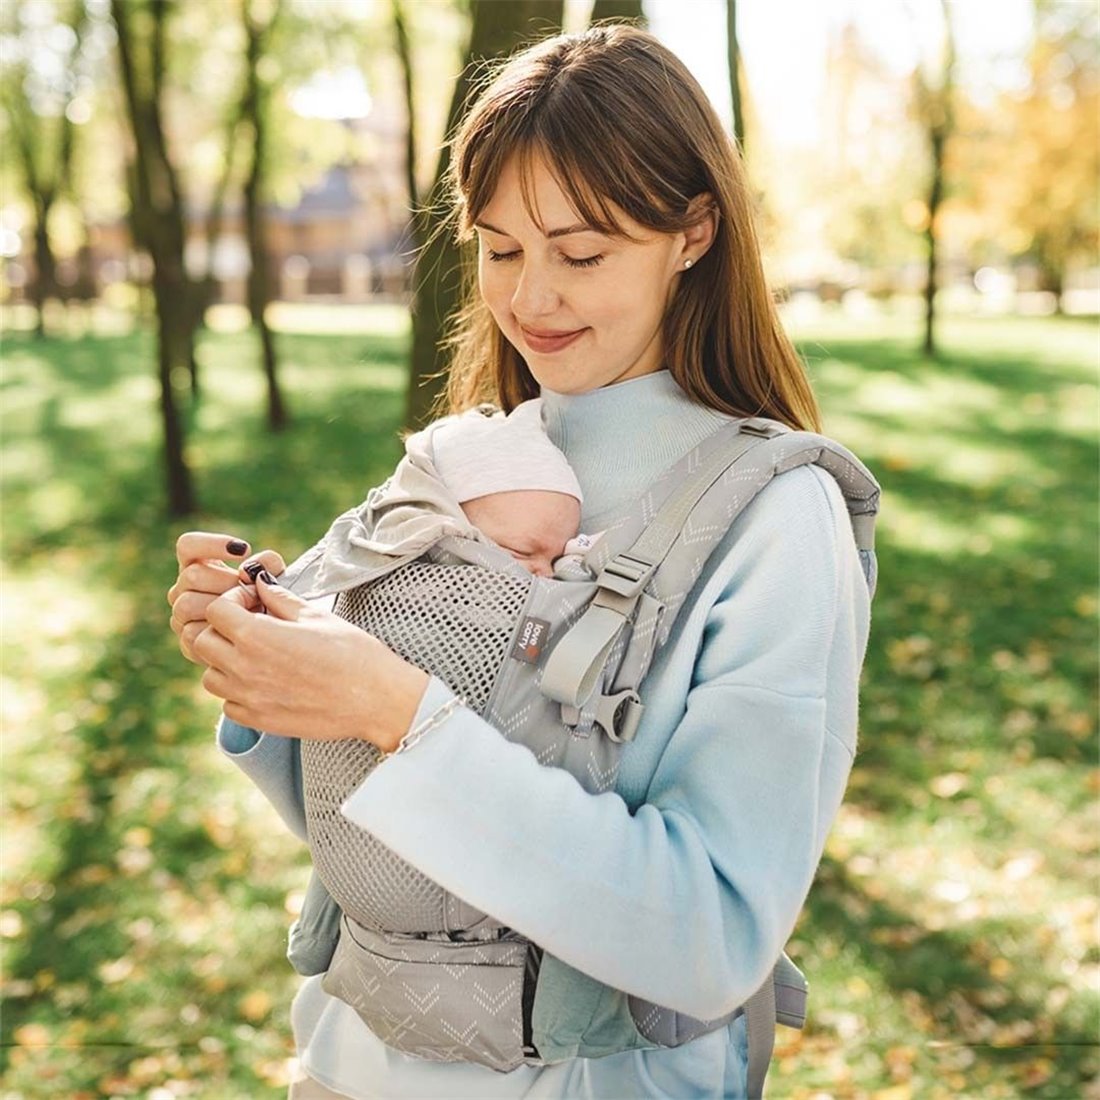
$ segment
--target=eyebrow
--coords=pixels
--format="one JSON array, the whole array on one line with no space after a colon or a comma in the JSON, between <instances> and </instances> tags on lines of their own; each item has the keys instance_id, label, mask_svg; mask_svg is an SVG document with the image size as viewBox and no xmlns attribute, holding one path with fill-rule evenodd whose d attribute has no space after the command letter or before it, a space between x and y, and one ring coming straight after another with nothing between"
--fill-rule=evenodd
<instances>
[{"instance_id":1,"label":"eyebrow","mask_svg":"<svg viewBox=\"0 0 1100 1100\"><path fill-rule=\"evenodd\" d=\"M582 223L578 223L573 225L551 230L544 234L548 239L552 239L583 232L599 233L600 231L592 226ZM474 223L475 228L486 230L506 237L511 235L505 231L487 223L479 221Z\"/></svg>"}]
</instances>

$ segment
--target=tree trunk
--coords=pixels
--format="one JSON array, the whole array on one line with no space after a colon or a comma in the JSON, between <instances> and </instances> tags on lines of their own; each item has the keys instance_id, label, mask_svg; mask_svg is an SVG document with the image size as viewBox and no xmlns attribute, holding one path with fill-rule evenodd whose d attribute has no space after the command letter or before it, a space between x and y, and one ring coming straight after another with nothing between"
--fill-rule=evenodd
<instances>
[{"instance_id":1,"label":"tree trunk","mask_svg":"<svg viewBox=\"0 0 1100 1100\"><path fill-rule=\"evenodd\" d=\"M183 432L176 406L173 381L177 368L188 370L192 358L194 317L190 285L184 266L184 214L182 197L167 147L162 122L163 42L168 10L165 0L153 0L147 10L153 24L150 30L138 32L130 20L135 13L142 14L133 0L111 0L111 11L116 30L121 78L135 149L131 194L131 223L138 243L148 251L154 264L153 285L158 325L158 374L160 382L168 513L177 518L195 511L196 503L190 471L186 463Z\"/></svg>"},{"instance_id":2,"label":"tree trunk","mask_svg":"<svg viewBox=\"0 0 1100 1100\"><path fill-rule=\"evenodd\" d=\"M1042 290L1052 293L1055 299L1055 315L1061 315L1065 312L1063 300L1065 285L1065 273L1057 257L1067 255L1068 249L1052 241L1050 234L1043 232L1036 234L1034 243L1036 258L1039 270L1040 286Z\"/></svg>"},{"instance_id":3,"label":"tree trunk","mask_svg":"<svg viewBox=\"0 0 1100 1100\"><path fill-rule=\"evenodd\" d=\"M405 174L410 216L408 226L412 250L417 250L422 243L418 238L419 218L418 214L419 202L418 174L416 158L417 136L414 76L411 43L402 0L391 0L397 54L401 66L407 119L405 149Z\"/></svg>"},{"instance_id":4,"label":"tree trunk","mask_svg":"<svg viewBox=\"0 0 1100 1100\"><path fill-rule=\"evenodd\" d=\"M416 293L413 309L413 337L405 425L412 430L427 423L444 390L446 366L441 348L447 324L458 305L461 285L461 257L452 233L439 229L446 214L444 189L451 145L443 143L427 208L418 218L417 235L424 243L419 251L415 279ZM472 90L472 80L484 60L502 57L535 35L560 32L564 0L472 0L472 31L465 63L454 89L445 133L450 138L467 109Z\"/></svg>"},{"instance_id":5,"label":"tree trunk","mask_svg":"<svg viewBox=\"0 0 1100 1100\"><path fill-rule=\"evenodd\" d=\"M923 354L933 358L938 355L936 335L936 296L938 288L938 238L937 215L945 193L945 155L947 143L954 126L953 104L955 55L954 37L948 0L941 0L943 27L943 61L942 76L937 89L927 91L926 99L931 169L927 203L928 221L925 232L927 251L927 268L924 293L924 332L922 347Z\"/></svg>"},{"instance_id":6,"label":"tree trunk","mask_svg":"<svg viewBox=\"0 0 1100 1100\"><path fill-rule=\"evenodd\" d=\"M645 26L645 19L641 0L595 0L590 17L590 24L595 24L603 21L632 22L640 26Z\"/></svg>"},{"instance_id":7,"label":"tree trunk","mask_svg":"<svg viewBox=\"0 0 1100 1100\"><path fill-rule=\"evenodd\" d=\"M45 335L44 309L46 301L57 293L56 262L48 229L51 211L57 198L66 193L72 195L72 165L75 142L75 128L68 113L75 91L75 82L67 81L59 90L62 95L61 110L56 126L56 153L44 151L43 145L53 137L50 127L37 115L26 91L29 80L26 60L20 61L18 46L8 64L11 70L0 87L4 112L7 117L13 146L23 186L33 212L32 238L33 242L34 274L28 285L28 295L36 311L35 333L39 338ZM73 45L68 61L74 65L80 54L87 15L82 0L72 0L67 15L66 24L73 33ZM46 167L52 163L52 172Z\"/></svg>"},{"instance_id":8,"label":"tree trunk","mask_svg":"<svg viewBox=\"0 0 1100 1100\"><path fill-rule=\"evenodd\" d=\"M45 302L56 291L56 264L48 229L49 217L60 186L62 168L58 169L57 178L52 183L43 178L44 174L40 167L41 157L36 140L40 141L40 128L36 127L31 115L30 106L26 101L5 95L4 104L22 177L22 182L33 212L32 234L34 266L33 276L28 282L28 296L36 312L35 335L40 338L46 335L44 314ZM64 159L66 145L64 137L61 152ZM71 127L66 119L61 125Z\"/></svg>"},{"instance_id":9,"label":"tree trunk","mask_svg":"<svg viewBox=\"0 0 1100 1100\"><path fill-rule=\"evenodd\" d=\"M46 300L56 291L56 263L48 233L48 218L52 203L52 196L47 197L45 193L36 196L33 233L35 269L29 284L30 297L36 313L35 336L43 339L46 334L44 313Z\"/></svg>"},{"instance_id":10,"label":"tree trunk","mask_svg":"<svg viewBox=\"0 0 1100 1100\"><path fill-rule=\"evenodd\" d=\"M164 459L169 515L180 518L195 510L195 501L190 471L185 459L185 442L174 391L173 372L178 364L188 361L193 352L193 337L186 319L180 311L164 306L178 291L178 280L160 273L154 277L154 294L157 305L158 337L158 372L160 384L160 405L164 443Z\"/></svg>"},{"instance_id":11,"label":"tree trunk","mask_svg":"<svg viewBox=\"0 0 1100 1100\"><path fill-rule=\"evenodd\" d=\"M253 131L252 158L249 175L244 188L245 223L251 262L248 284L249 307L253 324L260 338L262 362L267 388L267 416L269 427L274 431L282 430L288 422L288 414L279 383L274 336L266 320L266 309L270 302L270 260L267 249L262 201L267 162L267 97L259 75L259 67L270 33L279 14L280 5L276 4L266 24L262 26L254 19L250 0L243 0L242 4L247 40L245 91L242 103L242 115Z\"/></svg>"},{"instance_id":12,"label":"tree trunk","mask_svg":"<svg viewBox=\"0 0 1100 1100\"><path fill-rule=\"evenodd\" d=\"M736 0L727 0L727 17L726 21L728 70L732 109L734 137L744 157L746 147L745 123L741 88L741 61L736 16L737 5Z\"/></svg>"},{"instance_id":13,"label":"tree trunk","mask_svg":"<svg viewBox=\"0 0 1100 1100\"><path fill-rule=\"evenodd\" d=\"M925 232L927 252L924 294L924 334L922 348L924 355L934 358L938 352L935 336L935 298L938 288L938 268L937 263L938 241L936 225L936 215L942 200L944 184L943 157L945 135L941 129L934 127L930 133L932 157L932 168L928 199L928 222Z\"/></svg>"},{"instance_id":14,"label":"tree trunk","mask_svg":"<svg viewBox=\"0 0 1100 1100\"><path fill-rule=\"evenodd\" d=\"M214 269L214 258L224 225L226 203L235 168L239 131L242 123L241 104L238 102L226 126L225 151L221 174L215 187L206 215L204 228L206 259L206 266L201 283L197 286L195 303L196 315L195 328L205 327L205 312L213 302L217 291L217 281Z\"/></svg>"}]
</instances>

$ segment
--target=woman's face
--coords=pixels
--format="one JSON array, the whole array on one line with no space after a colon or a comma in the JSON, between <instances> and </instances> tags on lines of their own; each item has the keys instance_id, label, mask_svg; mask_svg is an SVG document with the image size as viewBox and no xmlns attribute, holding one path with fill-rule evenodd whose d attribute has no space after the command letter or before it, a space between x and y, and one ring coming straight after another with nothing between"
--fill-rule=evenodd
<instances>
[{"instance_id":1,"label":"woman's face","mask_svg":"<svg viewBox=\"0 0 1100 1100\"><path fill-rule=\"evenodd\" d=\"M585 226L542 159L532 164L533 204L543 227L534 221L525 204L517 161L514 157L507 165L494 194L475 223L479 241L479 291L505 337L518 350L538 383L553 391L576 394L655 371L662 366L661 323L686 259L699 258L685 233L661 234L644 228L616 208L616 218L633 240L611 237Z\"/></svg>"}]
</instances>

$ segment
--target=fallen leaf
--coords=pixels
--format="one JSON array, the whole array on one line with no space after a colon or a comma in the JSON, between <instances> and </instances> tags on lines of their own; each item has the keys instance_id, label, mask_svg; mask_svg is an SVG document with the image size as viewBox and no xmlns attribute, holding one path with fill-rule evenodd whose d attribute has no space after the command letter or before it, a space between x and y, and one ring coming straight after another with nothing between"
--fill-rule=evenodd
<instances>
[{"instance_id":1,"label":"fallen leaf","mask_svg":"<svg viewBox=\"0 0 1100 1100\"><path fill-rule=\"evenodd\" d=\"M238 1005L240 1013L249 1021L258 1022L264 1019L270 1011L272 1003L270 995L266 991L260 990L255 990L240 998Z\"/></svg>"},{"instance_id":2,"label":"fallen leaf","mask_svg":"<svg viewBox=\"0 0 1100 1100\"><path fill-rule=\"evenodd\" d=\"M14 1040L21 1047L44 1047L49 1045L51 1040L51 1033L44 1025L36 1023L29 1023L14 1030Z\"/></svg>"},{"instance_id":3,"label":"fallen leaf","mask_svg":"<svg viewBox=\"0 0 1100 1100\"><path fill-rule=\"evenodd\" d=\"M929 784L932 793L938 797L946 799L951 798L966 790L969 785L969 776L959 772L951 772L935 777Z\"/></svg>"}]
</instances>

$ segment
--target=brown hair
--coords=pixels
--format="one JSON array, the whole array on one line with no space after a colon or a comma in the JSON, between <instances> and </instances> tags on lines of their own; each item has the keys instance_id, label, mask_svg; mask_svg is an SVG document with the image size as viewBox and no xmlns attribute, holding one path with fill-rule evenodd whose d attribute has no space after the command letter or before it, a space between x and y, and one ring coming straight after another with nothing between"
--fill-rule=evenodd
<instances>
[{"instance_id":1,"label":"brown hair","mask_svg":"<svg viewBox=\"0 0 1100 1100\"><path fill-rule=\"evenodd\" d=\"M665 363L681 389L703 404L735 416L764 415L796 428L818 428L818 409L802 363L783 330L763 274L749 190L739 154L697 82L681 61L652 36L631 26L613 25L551 38L510 58L485 87L456 134L451 165L451 184L460 236L470 239L473 224L492 197L503 167L514 155L520 158L521 178L529 184L532 161L543 158L585 224L616 237L625 235L615 216L615 207L649 230L670 233L684 230L708 212L691 199L708 193L718 220L713 245L683 277L663 320L662 344ZM538 394L538 385L520 354L502 335L467 272L465 303L450 337L452 361L445 401L454 412L487 399L508 410Z\"/></svg>"}]
</instances>

